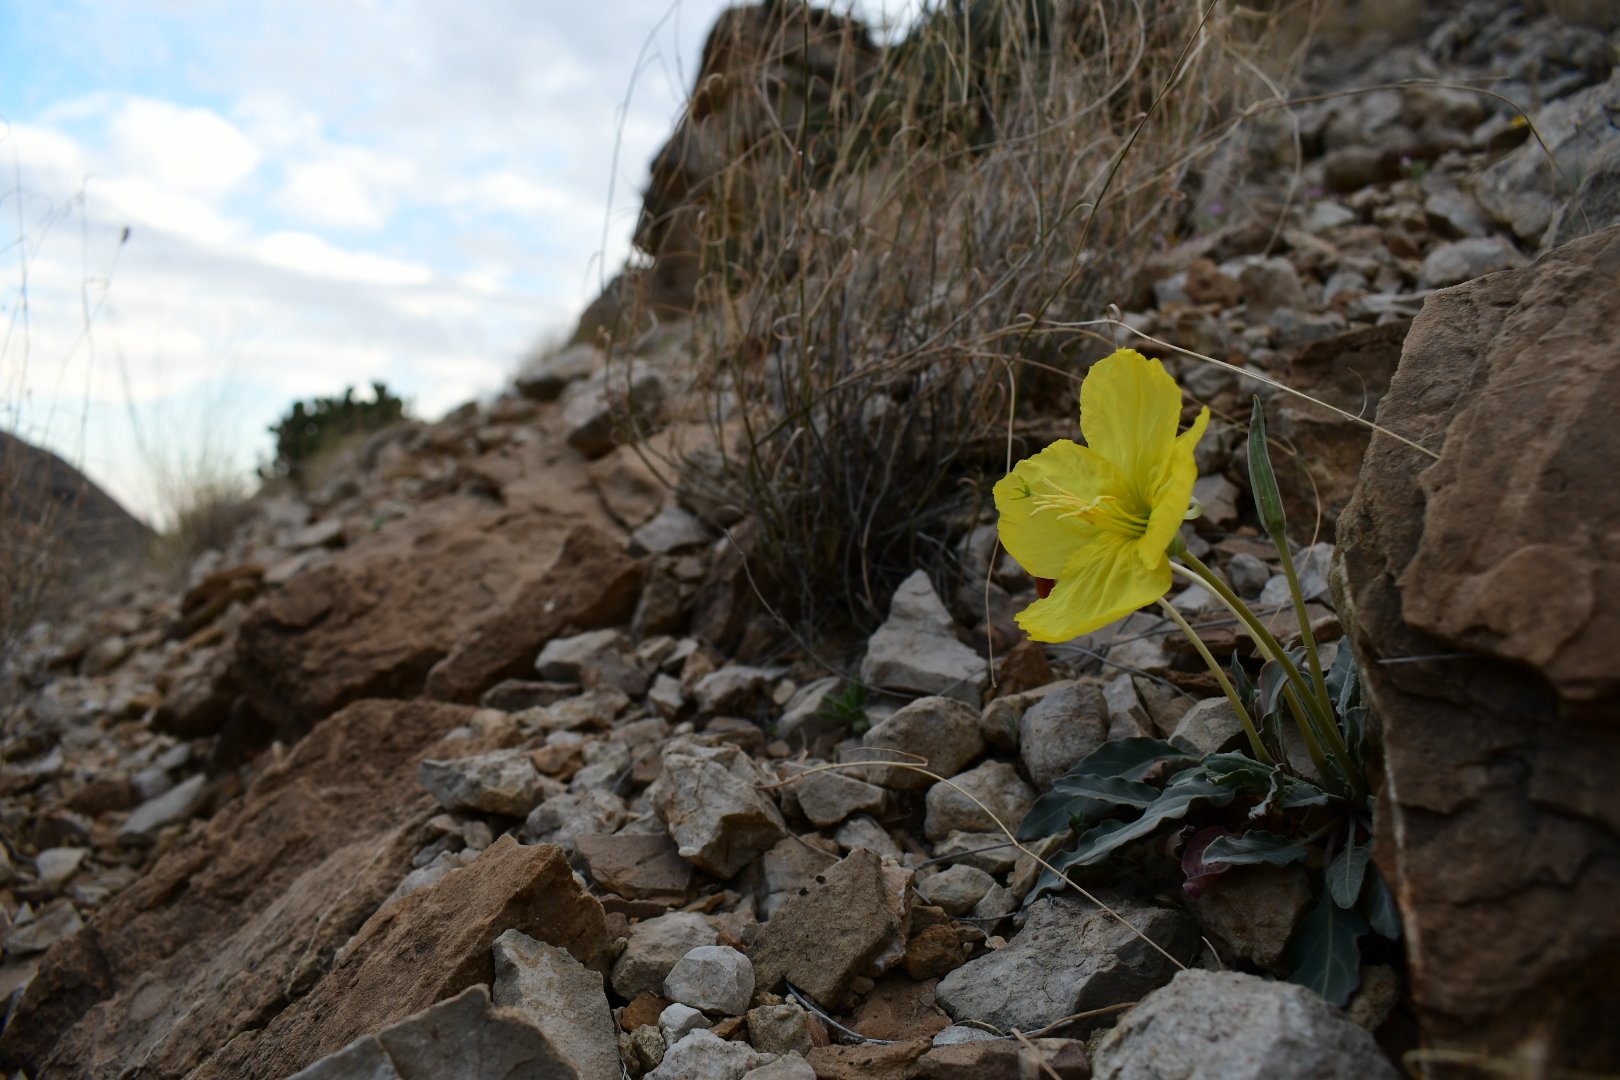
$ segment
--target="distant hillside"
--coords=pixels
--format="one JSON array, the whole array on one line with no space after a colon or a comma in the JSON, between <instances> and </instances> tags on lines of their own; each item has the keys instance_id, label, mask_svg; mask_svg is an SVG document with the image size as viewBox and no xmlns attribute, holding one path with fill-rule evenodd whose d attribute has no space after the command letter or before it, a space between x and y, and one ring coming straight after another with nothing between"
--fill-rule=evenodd
<instances>
[{"instance_id":1,"label":"distant hillside","mask_svg":"<svg viewBox=\"0 0 1620 1080\"><path fill-rule=\"evenodd\" d=\"M155 534L82 473L54 453L32 445L6 432L0 432L0 542L9 546L25 536L60 544L60 553L82 564L139 556Z\"/></svg>"}]
</instances>

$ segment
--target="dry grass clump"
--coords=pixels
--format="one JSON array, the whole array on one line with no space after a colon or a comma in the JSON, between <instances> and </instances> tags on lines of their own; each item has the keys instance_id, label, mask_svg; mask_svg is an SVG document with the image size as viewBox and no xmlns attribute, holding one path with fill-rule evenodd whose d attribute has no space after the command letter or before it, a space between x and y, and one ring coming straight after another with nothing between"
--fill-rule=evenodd
<instances>
[{"instance_id":1,"label":"dry grass clump","mask_svg":"<svg viewBox=\"0 0 1620 1080\"><path fill-rule=\"evenodd\" d=\"M690 306L707 417L727 434L721 459L686 471L685 483L761 526L756 561L782 583L801 620L870 623L883 615L891 585L921 564L946 581L957 538L983 511L986 486L1016 457L1074 424L1074 383L1045 369L1076 373L1110 347L1080 334L1033 333L1050 322L1093 318L1129 291L1146 259L1180 233L1192 174L1233 128L1227 121L1265 89L1277 19L1219 1L958 0L927 12L901 44L883 49L846 18L784 1L726 13L711 36L687 116L655 163L638 243L654 257L639 292L642 321Z\"/></svg>"}]
</instances>

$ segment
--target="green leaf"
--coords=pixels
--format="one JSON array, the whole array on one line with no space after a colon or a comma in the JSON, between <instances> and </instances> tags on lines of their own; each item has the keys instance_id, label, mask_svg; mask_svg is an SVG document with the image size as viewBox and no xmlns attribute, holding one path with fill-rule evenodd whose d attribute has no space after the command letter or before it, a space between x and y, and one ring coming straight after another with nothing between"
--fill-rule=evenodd
<instances>
[{"instance_id":1,"label":"green leaf","mask_svg":"<svg viewBox=\"0 0 1620 1080\"><path fill-rule=\"evenodd\" d=\"M1398 940L1401 936L1401 924L1398 910L1393 896L1376 867L1371 867L1363 882L1361 897L1361 908L1373 930L1387 939Z\"/></svg>"},{"instance_id":2,"label":"green leaf","mask_svg":"<svg viewBox=\"0 0 1620 1080\"><path fill-rule=\"evenodd\" d=\"M1251 483L1251 490L1262 525L1267 534L1275 538L1283 535L1286 524L1282 499L1272 466L1267 445L1264 411L1259 396L1254 396L1248 445L1248 465Z\"/></svg>"},{"instance_id":3,"label":"green leaf","mask_svg":"<svg viewBox=\"0 0 1620 1080\"><path fill-rule=\"evenodd\" d=\"M1051 790L1037 799L1018 827L1017 834L1020 839L1028 840L1050 835L1071 827L1082 827L1124 808L1145 808L1160 796L1160 789L1148 784L1115 776L1067 776L1057 781Z\"/></svg>"},{"instance_id":4,"label":"green leaf","mask_svg":"<svg viewBox=\"0 0 1620 1080\"><path fill-rule=\"evenodd\" d=\"M1343 1006L1360 982L1360 952L1359 939L1369 931L1368 923L1358 912L1340 907L1325 893L1316 908L1306 916L1289 941L1286 955L1291 967L1289 980L1314 990L1334 1006Z\"/></svg>"},{"instance_id":5,"label":"green leaf","mask_svg":"<svg viewBox=\"0 0 1620 1080\"><path fill-rule=\"evenodd\" d=\"M1368 866L1370 853L1368 846L1357 847L1354 842L1354 835L1352 831L1343 850L1329 864L1325 875L1329 891L1335 903L1342 908L1354 908L1362 891L1363 879Z\"/></svg>"},{"instance_id":6,"label":"green leaf","mask_svg":"<svg viewBox=\"0 0 1620 1080\"><path fill-rule=\"evenodd\" d=\"M1148 737L1132 737L1108 741L1072 768L1058 782L1081 776L1117 776L1132 780L1143 780L1161 763L1184 766L1196 764L1198 759L1166 741Z\"/></svg>"},{"instance_id":7,"label":"green leaf","mask_svg":"<svg viewBox=\"0 0 1620 1080\"><path fill-rule=\"evenodd\" d=\"M1203 866L1264 864L1282 866L1304 860L1311 850L1304 841L1258 830L1252 830L1240 835L1228 835L1217 838L1206 847L1202 856Z\"/></svg>"},{"instance_id":8,"label":"green leaf","mask_svg":"<svg viewBox=\"0 0 1620 1080\"><path fill-rule=\"evenodd\" d=\"M1211 780L1241 791L1259 793L1269 790L1277 771L1276 767L1264 764L1242 753L1230 752L1209 754L1202 762L1205 773Z\"/></svg>"},{"instance_id":9,"label":"green leaf","mask_svg":"<svg viewBox=\"0 0 1620 1080\"><path fill-rule=\"evenodd\" d=\"M1359 688L1359 673L1348 640L1344 639L1340 643L1333 663L1324 677L1329 695L1338 714L1343 715L1347 708L1355 704Z\"/></svg>"},{"instance_id":10,"label":"green leaf","mask_svg":"<svg viewBox=\"0 0 1620 1080\"><path fill-rule=\"evenodd\" d=\"M1141 816L1132 822L1105 821L1082 835L1073 850L1052 861L1060 869L1095 864L1123 845L1150 835L1166 822L1183 818L1195 805L1202 803L1218 808L1228 805L1237 794L1231 787L1208 780L1200 768L1178 774L1151 805L1145 808Z\"/></svg>"}]
</instances>

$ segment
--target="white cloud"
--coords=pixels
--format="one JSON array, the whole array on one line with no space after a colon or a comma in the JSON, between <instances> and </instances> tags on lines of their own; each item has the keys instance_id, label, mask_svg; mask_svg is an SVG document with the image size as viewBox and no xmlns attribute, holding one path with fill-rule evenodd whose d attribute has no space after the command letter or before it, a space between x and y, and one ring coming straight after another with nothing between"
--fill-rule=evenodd
<instances>
[{"instance_id":1,"label":"white cloud","mask_svg":"<svg viewBox=\"0 0 1620 1080\"><path fill-rule=\"evenodd\" d=\"M107 120L108 147L113 168L120 172L146 177L158 184L187 191L221 193L231 190L253 172L261 160L260 150L231 123L210 109L182 106L139 96L125 99Z\"/></svg>"},{"instance_id":2,"label":"white cloud","mask_svg":"<svg viewBox=\"0 0 1620 1080\"><path fill-rule=\"evenodd\" d=\"M271 234L254 244L254 251L266 264L314 277L385 286L425 284L433 278L432 270L423 264L366 253L343 250L313 234L283 231Z\"/></svg>"}]
</instances>

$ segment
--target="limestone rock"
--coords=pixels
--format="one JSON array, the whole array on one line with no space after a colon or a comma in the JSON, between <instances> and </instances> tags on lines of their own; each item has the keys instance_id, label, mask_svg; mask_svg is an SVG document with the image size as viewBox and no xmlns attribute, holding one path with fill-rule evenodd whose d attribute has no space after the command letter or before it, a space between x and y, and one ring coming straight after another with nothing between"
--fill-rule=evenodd
<instances>
[{"instance_id":1,"label":"limestone rock","mask_svg":"<svg viewBox=\"0 0 1620 1080\"><path fill-rule=\"evenodd\" d=\"M603 888L627 899L649 900L678 904L685 901L692 874L691 864L680 858L675 845L664 832L653 833L595 834L580 835L576 841L576 848L594 880Z\"/></svg>"},{"instance_id":2,"label":"limestone rock","mask_svg":"<svg viewBox=\"0 0 1620 1080\"><path fill-rule=\"evenodd\" d=\"M1179 972L1169 984L1145 996L1097 1046L1093 1063L1096 1080L1153 1080L1170 1075L1193 1080L1289 1080L1305 1076L1327 1080L1393 1080L1398 1074L1370 1035L1307 988L1236 972L1214 972L1194 969Z\"/></svg>"},{"instance_id":3,"label":"limestone rock","mask_svg":"<svg viewBox=\"0 0 1620 1080\"><path fill-rule=\"evenodd\" d=\"M945 976L935 990L939 1003L953 1018L983 1020L1003 1029L1035 1030L1069 1015L1134 1000L1166 983L1177 969L1171 961L1107 913L1084 901L1060 897L1041 900L1029 909L1024 927L1002 948L973 960ZM1109 898L1110 905L1150 940L1186 964L1199 946L1192 922L1179 912ZM1080 1035L1098 1025L1096 1020L1070 1024L1062 1033Z\"/></svg>"},{"instance_id":4,"label":"limestone rock","mask_svg":"<svg viewBox=\"0 0 1620 1080\"><path fill-rule=\"evenodd\" d=\"M759 931L752 953L758 988L775 991L785 977L823 1007L836 1008L847 1002L852 981L864 975L881 954L893 949L897 960L902 953L905 916L903 895L898 897L877 854L859 849L818 875L815 884L788 900Z\"/></svg>"},{"instance_id":5,"label":"limestone rock","mask_svg":"<svg viewBox=\"0 0 1620 1080\"><path fill-rule=\"evenodd\" d=\"M912 702L868 730L862 738L863 746L896 750L905 754L863 754L858 760L914 762L941 776L952 776L984 752L984 740L979 728L979 710L947 697L928 697ZM850 771L854 775L891 789L902 791L924 790L935 781L914 770L891 767L874 766Z\"/></svg>"},{"instance_id":6,"label":"limestone rock","mask_svg":"<svg viewBox=\"0 0 1620 1080\"><path fill-rule=\"evenodd\" d=\"M510 1080L520 1077L572 1080L601 1075L577 1071L524 1012L492 1006L487 988L479 984L372 1035L363 1036L334 1054L296 1073L293 1080L437 1080L450 1076L472 1080Z\"/></svg>"},{"instance_id":7,"label":"limestone rock","mask_svg":"<svg viewBox=\"0 0 1620 1080\"><path fill-rule=\"evenodd\" d=\"M1002 834L1000 825L1016 832L1018 824L1034 802L1036 792L1020 778L1014 766L1006 762L988 761L972 769L949 778L951 783L935 783L926 795L925 834L929 840L938 841L957 831Z\"/></svg>"},{"instance_id":8,"label":"limestone rock","mask_svg":"<svg viewBox=\"0 0 1620 1080\"><path fill-rule=\"evenodd\" d=\"M1614 702L1620 694L1620 562L1606 539L1620 528L1620 493L1611 476L1620 451L1620 296L1611 286L1620 270L1620 228L1611 228L1559 249L1526 267L1431 296L1407 339L1401 365L1376 415L1380 424L1439 453L1438 462L1386 436L1373 436L1357 494L1339 523L1340 595L1364 682L1383 728L1387 798L1380 802L1375 852L1406 924L1412 989L1428 1043L1513 1060L1540 1054L1549 1067L1611 1069L1619 1062L1620 973L1603 959L1620 947L1620 820L1611 779L1620 773L1620 738ZM1385 666L1384 657L1436 658Z\"/></svg>"},{"instance_id":9,"label":"limestone rock","mask_svg":"<svg viewBox=\"0 0 1620 1080\"><path fill-rule=\"evenodd\" d=\"M612 1078L619 1070L617 1039L601 973L585 967L564 949L537 940L516 930L509 930L497 937L493 946L495 969L493 999L496 1005L516 1010L526 1015L545 1036L559 1055L583 1078Z\"/></svg>"},{"instance_id":10,"label":"limestone rock","mask_svg":"<svg viewBox=\"0 0 1620 1080\"><path fill-rule=\"evenodd\" d=\"M1045 791L1074 765L1101 746L1108 736L1110 722L1108 706L1102 692L1094 686L1076 684L1049 694L1024 712L1019 728L1019 753L1038 791Z\"/></svg>"},{"instance_id":11,"label":"limestone rock","mask_svg":"<svg viewBox=\"0 0 1620 1080\"><path fill-rule=\"evenodd\" d=\"M1169 740L1172 744L1185 751L1199 756L1248 746L1241 718L1224 697L1203 699L1194 704L1181 718Z\"/></svg>"},{"instance_id":12,"label":"limestone rock","mask_svg":"<svg viewBox=\"0 0 1620 1080\"><path fill-rule=\"evenodd\" d=\"M955 638L954 621L921 569L906 579L894 593L888 619L869 640L867 656L862 660L861 680L870 685L902 694L950 696L977 708L989 674L986 660Z\"/></svg>"},{"instance_id":13,"label":"limestone rock","mask_svg":"<svg viewBox=\"0 0 1620 1080\"><path fill-rule=\"evenodd\" d=\"M502 750L460 758L423 761L418 769L418 781L429 790L446 810L485 812L523 818L543 799L545 791L544 778L534 767L528 750Z\"/></svg>"},{"instance_id":14,"label":"limestone rock","mask_svg":"<svg viewBox=\"0 0 1620 1080\"><path fill-rule=\"evenodd\" d=\"M676 963L664 981L664 995L673 1001L708 1012L740 1017L746 1010L754 993L755 975L748 958L733 948L721 945L707 945L694 948Z\"/></svg>"},{"instance_id":15,"label":"limestone rock","mask_svg":"<svg viewBox=\"0 0 1620 1080\"><path fill-rule=\"evenodd\" d=\"M624 951L614 963L610 978L613 989L621 998L630 999L643 992L661 993L667 976L677 962L695 947L717 944L718 935L703 916L694 912L671 912L633 925Z\"/></svg>"},{"instance_id":16,"label":"limestone rock","mask_svg":"<svg viewBox=\"0 0 1620 1080\"><path fill-rule=\"evenodd\" d=\"M682 857L721 877L729 877L785 836L787 829L775 802L756 786L766 781L739 750L730 747L702 752L665 751L662 771L646 795L674 840Z\"/></svg>"},{"instance_id":17,"label":"limestone rock","mask_svg":"<svg viewBox=\"0 0 1620 1080\"><path fill-rule=\"evenodd\" d=\"M741 1080L748 1072L772 1061L773 1055L762 1054L746 1043L725 1041L706 1028L700 1028L691 1032L668 1049L658 1067L647 1074L645 1080Z\"/></svg>"},{"instance_id":18,"label":"limestone rock","mask_svg":"<svg viewBox=\"0 0 1620 1080\"><path fill-rule=\"evenodd\" d=\"M887 795L886 789L857 778L863 770L829 771L810 773L797 781L792 789L801 811L818 828L836 825L852 815L865 812L880 813L886 805Z\"/></svg>"},{"instance_id":19,"label":"limestone rock","mask_svg":"<svg viewBox=\"0 0 1620 1080\"><path fill-rule=\"evenodd\" d=\"M590 458L601 457L628 439L633 425L655 422L666 395L665 379L656 369L640 361L632 360L625 364L613 364L591 377L570 387L565 394L563 418L568 443Z\"/></svg>"}]
</instances>

